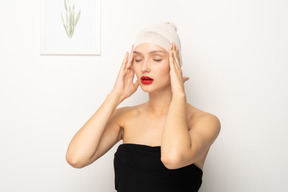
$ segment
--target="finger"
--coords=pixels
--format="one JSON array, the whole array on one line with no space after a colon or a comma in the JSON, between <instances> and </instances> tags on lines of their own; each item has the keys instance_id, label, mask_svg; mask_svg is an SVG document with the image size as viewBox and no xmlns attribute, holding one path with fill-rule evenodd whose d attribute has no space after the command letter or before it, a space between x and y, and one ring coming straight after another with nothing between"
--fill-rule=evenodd
<instances>
[{"instance_id":1,"label":"finger","mask_svg":"<svg viewBox=\"0 0 288 192\"><path fill-rule=\"evenodd\" d=\"M169 49L169 53L170 52L172 53L168 55L171 57L172 57L172 63L170 63L174 65L174 68L175 66L176 68L175 63L177 63L175 53L174 49L175 51L175 46L173 45L175 45L173 41L170 45Z\"/></svg>"},{"instance_id":2,"label":"finger","mask_svg":"<svg viewBox=\"0 0 288 192\"><path fill-rule=\"evenodd\" d=\"M128 63L126 67L127 68L125 69L130 68L131 64L132 66L134 54L133 53L134 48L134 44L132 44L131 50L129 58Z\"/></svg>"},{"instance_id":3,"label":"finger","mask_svg":"<svg viewBox=\"0 0 288 192\"><path fill-rule=\"evenodd\" d=\"M136 80L134 84L134 87L137 89L139 86L140 85L138 80Z\"/></svg>"},{"instance_id":4,"label":"finger","mask_svg":"<svg viewBox=\"0 0 288 192\"><path fill-rule=\"evenodd\" d=\"M169 59L170 69L171 69L175 70L175 66L173 56L172 50L170 50L169 53Z\"/></svg>"},{"instance_id":5,"label":"finger","mask_svg":"<svg viewBox=\"0 0 288 192\"><path fill-rule=\"evenodd\" d=\"M177 68L179 70L180 67L179 62L177 59L176 55L175 57L175 52L173 49L172 54L172 58L173 64L176 70Z\"/></svg>"},{"instance_id":6,"label":"finger","mask_svg":"<svg viewBox=\"0 0 288 192\"><path fill-rule=\"evenodd\" d=\"M179 54L179 50L177 46L176 47L175 43L173 43L173 49L175 53L176 56L180 55Z\"/></svg>"},{"instance_id":7,"label":"finger","mask_svg":"<svg viewBox=\"0 0 288 192\"><path fill-rule=\"evenodd\" d=\"M173 54L173 43L171 43L169 49L168 50L169 54L170 66L171 67L175 68L175 63L174 65L175 60Z\"/></svg>"},{"instance_id":8,"label":"finger","mask_svg":"<svg viewBox=\"0 0 288 192\"><path fill-rule=\"evenodd\" d=\"M128 51L127 53L126 51L125 56L122 62L120 70L124 70L126 66L127 60L128 53L127 55Z\"/></svg>"},{"instance_id":9,"label":"finger","mask_svg":"<svg viewBox=\"0 0 288 192\"><path fill-rule=\"evenodd\" d=\"M175 57L175 52L173 50L172 55L173 62L175 67L177 67L177 61Z\"/></svg>"},{"instance_id":10,"label":"finger","mask_svg":"<svg viewBox=\"0 0 288 192\"><path fill-rule=\"evenodd\" d=\"M180 61L180 58L179 49L180 48L176 47L176 51L178 60Z\"/></svg>"},{"instance_id":11,"label":"finger","mask_svg":"<svg viewBox=\"0 0 288 192\"><path fill-rule=\"evenodd\" d=\"M131 71L129 71L129 74L126 78L126 83L128 84L132 83L133 84L134 75L133 75ZM129 69L128 68L128 70L129 70Z\"/></svg>"},{"instance_id":12,"label":"finger","mask_svg":"<svg viewBox=\"0 0 288 192\"><path fill-rule=\"evenodd\" d=\"M176 67L179 68L180 66L180 61L179 63L180 59L179 56L177 52L177 48L175 44L176 43L173 43L174 47L173 45L173 54L175 62Z\"/></svg>"},{"instance_id":13,"label":"finger","mask_svg":"<svg viewBox=\"0 0 288 192\"><path fill-rule=\"evenodd\" d=\"M184 83L189 80L189 77L183 77L183 83Z\"/></svg>"},{"instance_id":14,"label":"finger","mask_svg":"<svg viewBox=\"0 0 288 192\"><path fill-rule=\"evenodd\" d=\"M178 57L179 55L179 49L176 45L176 51Z\"/></svg>"}]
</instances>

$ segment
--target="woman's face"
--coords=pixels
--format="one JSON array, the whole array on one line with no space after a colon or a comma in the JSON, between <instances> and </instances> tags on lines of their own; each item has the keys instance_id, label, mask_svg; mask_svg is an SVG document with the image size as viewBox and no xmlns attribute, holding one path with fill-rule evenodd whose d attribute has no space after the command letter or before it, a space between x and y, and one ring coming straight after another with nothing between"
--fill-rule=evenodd
<instances>
[{"instance_id":1,"label":"woman's face","mask_svg":"<svg viewBox=\"0 0 288 192\"><path fill-rule=\"evenodd\" d=\"M144 43L139 45L134 49L133 68L141 87L144 92L152 92L156 90L161 90L170 87L170 75L169 56L168 52L163 48L157 45L150 43Z\"/></svg>"}]
</instances>

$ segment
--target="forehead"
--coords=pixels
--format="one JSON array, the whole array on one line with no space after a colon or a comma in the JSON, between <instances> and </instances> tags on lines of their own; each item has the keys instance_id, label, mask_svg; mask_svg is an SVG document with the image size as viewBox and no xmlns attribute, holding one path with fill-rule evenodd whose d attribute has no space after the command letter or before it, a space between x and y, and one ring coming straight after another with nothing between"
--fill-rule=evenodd
<instances>
[{"instance_id":1,"label":"forehead","mask_svg":"<svg viewBox=\"0 0 288 192\"><path fill-rule=\"evenodd\" d=\"M134 49L133 53L137 55L137 54L141 55L150 54L160 54L164 55L169 53L163 48L155 44L151 43L144 43L142 44L141 44L134 48Z\"/></svg>"}]
</instances>

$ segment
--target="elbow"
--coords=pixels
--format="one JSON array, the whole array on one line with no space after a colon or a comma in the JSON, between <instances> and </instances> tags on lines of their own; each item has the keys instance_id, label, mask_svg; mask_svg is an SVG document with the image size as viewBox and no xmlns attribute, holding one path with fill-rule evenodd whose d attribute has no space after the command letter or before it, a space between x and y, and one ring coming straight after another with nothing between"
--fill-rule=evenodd
<instances>
[{"instance_id":1,"label":"elbow","mask_svg":"<svg viewBox=\"0 0 288 192\"><path fill-rule=\"evenodd\" d=\"M73 168L77 168L79 169L84 167L86 166L82 163L81 162L79 159L80 158L73 157L71 154L70 156L67 152L66 157L66 159L67 163L73 167Z\"/></svg>"},{"instance_id":2,"label":"elbow","mask_svg":"<svg viewBox=\"0 0 288 192\"><path fill-rule=\"evenodd\" d=\"M180 168L179 163L180 162L179 157L161 157L161 160L164 166L168 169L175 169Z\"/></svg>"}]
</instances>

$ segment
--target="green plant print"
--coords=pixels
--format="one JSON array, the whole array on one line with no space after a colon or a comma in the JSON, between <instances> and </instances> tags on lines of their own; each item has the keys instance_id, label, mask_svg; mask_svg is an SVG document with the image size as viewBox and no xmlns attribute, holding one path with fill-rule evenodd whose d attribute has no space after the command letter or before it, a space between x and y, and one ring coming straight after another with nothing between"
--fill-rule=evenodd
<instances>
[{"instance_id":1,"label":"green plant print","mask_svg":"<svg viewBox=\"0 0 288 192\"><path fill-rule=\"evenodd\" d=\"M73 3L73 7L71 8L69 0L68 1L68 5L66 1L67 0L64 0L65 9L66 13L66 19L64 20L62 12L61 13L61 17L63 24L65 30L68 37L71 38L73 37L74 31L76 26L79 21L81 13L81 8L78 12L77 16L76 17L75 10L75 3Z\"/></svg>"}]
</instances>

